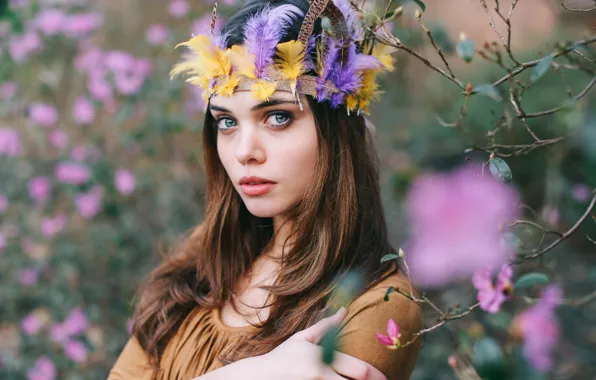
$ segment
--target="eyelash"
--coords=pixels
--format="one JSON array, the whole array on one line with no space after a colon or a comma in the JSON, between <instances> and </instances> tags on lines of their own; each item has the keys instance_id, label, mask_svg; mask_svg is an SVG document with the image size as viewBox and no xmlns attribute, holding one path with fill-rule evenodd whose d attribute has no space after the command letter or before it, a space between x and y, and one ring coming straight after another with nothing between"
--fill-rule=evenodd
<instances>
[{"instance_id":1,"label":"eyelash","mask_svg":"<svg viewBox=\"0 0 596 380\"><path fill-rule=\"evenodd\" d=\"M268 114L266 120L267 120L273 116L277 116L279 115L287 117L287 121L283 123L275 125L273 124L269 124L265 123L266 126L269 126L274 129L282 129L288 126L293 122L294 118L293 114L289 112L285 111L275 111ZM226 116L222 116L215 120L215 125L219 130L223 132L227 131L234 127L226 128L220 128L219 125L222 120L232 120L236 122L234 119Z\"/></svg>"}]
</instances>

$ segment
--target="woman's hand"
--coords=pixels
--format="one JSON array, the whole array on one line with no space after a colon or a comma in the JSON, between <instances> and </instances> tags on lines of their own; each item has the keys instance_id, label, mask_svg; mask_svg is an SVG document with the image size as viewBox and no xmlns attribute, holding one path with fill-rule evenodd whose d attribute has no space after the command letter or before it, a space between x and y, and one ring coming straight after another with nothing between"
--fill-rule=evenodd
<instances>
[{"instance_id":1,"label":"woman's hand","mask_svg":"<svg viewBox=\"0 0 596 380\"><path fill-rule=\"evenodd\" d=\"M283 343L267 354L254 358L255 367L259 374L259 378L265 379L328 380L353 379L358 380L386 380L385 376L371 365L364 361L340 352L335 352L334 360L329 367L322 362L322 347L317 345L329 328L339 325L346 315L346 309L342 308L334 315L323 319L312 326L295 334Z\"/></svg>"},{"instance_id":2,"label":"woman's hand","mask_svg":"<svg viewBox=\"0 0 596 380\"><path fill-rule=\"evenodd\" d=\"M334 360L329 367L322 362L322 347L317 345L329 328L339 325L345 317L347 312L346 308L342 308L334 315L323 319L312 326L295 334L269 353L260 356L244 359L226 366L192 380L214 380L234 378L268 380L341 380L345 379L362 380L388 380L381 372L366 362L340 352L335 352Z\"/></svg>"}]
</instances>

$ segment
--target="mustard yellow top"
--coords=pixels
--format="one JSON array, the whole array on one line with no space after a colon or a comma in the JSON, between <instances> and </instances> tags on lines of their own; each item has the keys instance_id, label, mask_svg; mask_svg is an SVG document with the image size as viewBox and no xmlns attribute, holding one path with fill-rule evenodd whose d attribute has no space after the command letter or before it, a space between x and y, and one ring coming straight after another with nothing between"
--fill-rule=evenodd
<instances>
[{"instance_id":1,"label":"mustard yellow top","mask_svg":"<svg viewBox=\"0 0 596 380\"><path fill-rule=\"evenodd\" d=\"M410 340L413 334L422 329L422 315L420 306L398 293L390 293L388 302L383 300L389 285L409 291L409 284L405 275L400 272L387 278L354 300L348 307L348 313L340 327L338 350L367 362L385 374L389 380L408 380L413 370L420 348L421 338L408 347L392 350L381 345L375 335L376 331L386 335L387 319L392 318L400 327L401 336L400 341L404 343ZM186 318L175 335L167 345L160 363L161 373L157 374L151 369L147 356L135 337L131 337L116 362L109 375L108 380L134 379L139 380L189 380L221 367L222 363L216 358L228 346L258 327L250 326L235 327L224 325L221 320L217 309L196 308Z\"/></svg>"}]
</instances>

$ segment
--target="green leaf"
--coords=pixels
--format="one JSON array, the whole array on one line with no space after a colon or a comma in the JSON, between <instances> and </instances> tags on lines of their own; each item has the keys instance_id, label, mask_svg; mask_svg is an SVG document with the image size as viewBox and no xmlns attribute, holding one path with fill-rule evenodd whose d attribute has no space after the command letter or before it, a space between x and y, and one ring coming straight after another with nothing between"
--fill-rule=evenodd
<instances>
[{"instance_id":1,"label":"green leaf","mask_svg":"<svg viewBox=\"0 0 596 380\"><path fill-rule=\"evenodd\" d=\"M385 263L384 262L396 259L399 259L399 255L397 254L387 254L383 256L381 260L381 263Z\"/></svg>"},{"instance_id":2,"label":"green leaf","mask_svg":"<svg viewBox=\"0 0 596 380\"><path fill-rule=\"evenodd\" d=\"M395 13L395 11L390 11L386 14L385 19L390 19Z\"/></svg>"},{"instance_id":3,"label":"green leaf","mask_svg":"<svg viewBox=\"0 0 596 380\"><path fill-rule=\"evenodd\" d=\"M397 291L396 290L393 286L390 286L387 290L385 296L384 295L384 300L385 302L389 301L389 294L390 294Z\"/></svg>"},{"instance_id":4,"label":"green leaf","mask_svg":"<svg viewBox=\"0 0 596 380\"><path fill-rule=\"evenodd\" d=\"M456 51L458 56L464 60L465 62L469 63L473 60L475 53L475 47L473 41L469 39L463 39L465 40L460 40L456 46Z\"/></svg>"},{"instance_id":5,"label":"green leaf","mask_svg":"<svg viewBox=\"0 0 596 380\"><path fill-rule=\"evenodd\" d=\"M497 380L508 379L507 374L506 365L501 348L495 340L486 337L476 341L473 346L473 364L479 376L483 379Z\"/></svg>"},{"instance_id":6,"label":"green leaf","mask_svg":"<svg viewBox=\"0 0 596 380\"><path fill-rule=\"evenodd\" d=\"M507 183L511 182L512 178L512 174L511 170L505 161L501 158L495 157L489 163L489 169L492 176L500 182Z\"/></svg>"},{"instance_id":7,"label":"green leaf","mask_svg":"<svg viewBox=\"0 0 596 380\"><path fill-rule=\"evenodd\" d=\"M530 78L532 82L535 82L543 76L548 71L552 64L554 57L553 58L552 54L541 59L539 63L535 66Z\"/></svg>"},{"instance_id":8,"label":"green leaf","mask_svg":"<svg viewBox=\"0 0 596 380\"><path fill-rule=\"evenodd\" d=\"M481 84L476 86L472 89L473 94L474 93L475 93L487 96L497 101L502 101L502 98L496 87L490 84Z\"/></svg>"},{"instance_id":9,"label":"green leaf","mask_svg":"<svg viewBox=\"0 0 596 380\"><path fill-rule=\"evenodd\" d=\"M335 353L337 349L337 338L339 331L339 327L333 327L328 330L323 337L321 341L322 351L322 359L323 363L329 365L333 362Z\"/></svg>"},{"instance_id":10,"label":"green leaf","mask_svg":"<svg viewBox=\"0 0 596 380\"><path fill-rule=\"evenodd\" d=\"M546 274L542 273L535 272L531 272L523 275L519 278L517 280L514 285L515 289L519 289L528 288L536 285L545 284L551 281Z\"/></svg>"},{"instance_id":11,"label":"green leaf","mask_svg":"<svg viewBox=\"0 0 596 380\"><path fill-rule=\"evenodd\" d=\"M413 0L421 9L424 12L426 10L426 6L425 3L420 0Z\"/></svg>"}]
</instances>

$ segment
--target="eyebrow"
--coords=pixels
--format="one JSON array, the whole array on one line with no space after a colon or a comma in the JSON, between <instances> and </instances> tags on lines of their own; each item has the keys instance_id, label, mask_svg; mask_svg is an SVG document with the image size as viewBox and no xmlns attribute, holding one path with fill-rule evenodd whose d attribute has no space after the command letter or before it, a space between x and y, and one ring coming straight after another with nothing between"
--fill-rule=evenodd
<instances>
[{"instance_id":1,"label":"eyebrow","mask_svg":"<svg viewBox=\"0 0 596 380\"><path fill-rule=\"evenodd\" d=\"M293 101L278 99L271 99L271 100L260 103L251 108L252 112L265 108L282 104L288 104L286 103L295 104L295 102ZM209 108L213 111L232 113L231 111L225 108L216 105L210 104Z\"/></svg>"}]
</instances>

